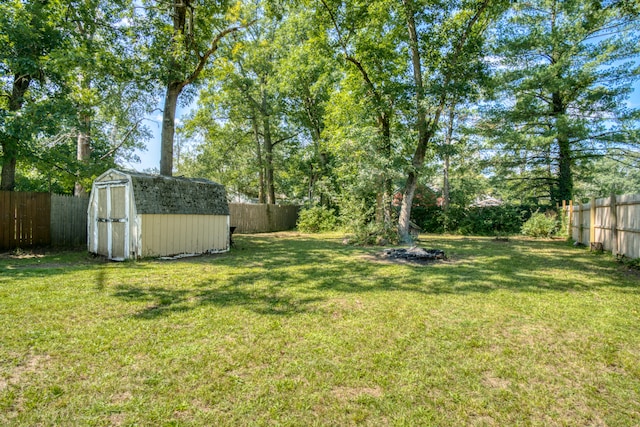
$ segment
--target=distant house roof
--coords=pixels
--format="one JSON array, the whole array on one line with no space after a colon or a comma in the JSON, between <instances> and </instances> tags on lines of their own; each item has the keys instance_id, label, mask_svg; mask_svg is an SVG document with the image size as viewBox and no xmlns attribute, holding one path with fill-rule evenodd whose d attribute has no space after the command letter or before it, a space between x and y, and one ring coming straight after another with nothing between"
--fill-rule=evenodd
<instances>
[{"instance_id":1,"label":"distant house roof","mask_svg":"<svg viewBox=\"0 0 640 427\"><path fill-rule=\"evenodd\" d=\"M206 179L175 177L169 177L136 172L122 171L112 169L99 177L96 181L102 181L102 177L114 179L114 175L128 175L131 180L135 206L138 214L182 214L205 215L229 215L229 211L225 188L223 185Z\"/></svg>"},{"instance_id":2,"label":"distant house roof","mask_svg":"<svg viewBox=\"0 0 640 427\"><path fill-rule=\"evenodd\" d=\"M478 197L471 205L473 207L484 207L499 206L503 205L503 201L500 200L490 196L485 195L485 196Z\"/></svg>"}]
</instances>

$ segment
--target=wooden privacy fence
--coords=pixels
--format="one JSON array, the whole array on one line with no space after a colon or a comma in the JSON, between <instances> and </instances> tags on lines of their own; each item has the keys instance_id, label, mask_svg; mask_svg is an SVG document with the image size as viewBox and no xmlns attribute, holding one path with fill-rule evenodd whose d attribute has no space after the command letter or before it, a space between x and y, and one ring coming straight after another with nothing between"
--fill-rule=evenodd
<instances>
[{"instance_id":1,"label":"wooden privacy fence","mask_svg":"<svg viewBox=\"0 0 640 427\"><path fill-rule=\"evenodd\" d=\"M611 196L607 198L591 199L590 203L584 204L571 205L565 208L570 219L572 237L576 242L597 247L601 245L602 249L610 251L615 255L622 255L632 258L640 258L640 194L635 195Z\"/></svg>"},{"instance_id":2,"label":"wooden privacy fence","mask_svg":"<svg viewBox=\"0 0 640 427\"><path fill-rule=\"evenodd\" d=\"M44 193L10 192L0 191L0 250L7 250L37 246L78 247L87 245L87 213L89 198ZM236 227L236 233L257 233L289 230L295 228L298 217L299 207L290 205L242 204L229 204L230 212L230 225Z\"/></svg>"},{"instance_id":3,"label":"wooden privacy fence","mask_svg":"<svg viewBox=\"0 0 640 427\"><path fill-rule=\"evenodd\" d=\"M37 246L61 246L72 247L86 245L87 229L87 216L88 198L68 196L45 193L23 192L10 192L0 191L0 250L4 250Z\"/></svg>"},{"instance_id":4,"label":"wooden privacy fence","mask_svg":"<svg viewBox=\"0 0 640 427\"><path fill-rule=\"evenodd\" d=\"M48 193L24 193L0 191L0 249L9 249L50 244L50 222L51 201Z\"/></svg>"},{"instance_id":5,"label":"wooden privacy fence","mask_svg":"<svg viewBox=\"0 0 640 427\"><path fill-rule=\"evenodd\" d=\"M230 216L230 226L236 227L235 233L255 233L281 231L295 229L298 217L300 206L288 205L250 204L229 204Z\"/></svg>"},{"instance_id":6,"label":"wooden privacy fence","mask_svg":"<svg viewBox=\"0 0 640 427\"><path fill-rule=\"evenodd\" d=\"M68 195L63 195L51 194L51 216L50 220L51 234L51 244L55 246L76 247L87 245L87 212L89 201L89 197L76 197Z\"/></svg>"}]
</instances>

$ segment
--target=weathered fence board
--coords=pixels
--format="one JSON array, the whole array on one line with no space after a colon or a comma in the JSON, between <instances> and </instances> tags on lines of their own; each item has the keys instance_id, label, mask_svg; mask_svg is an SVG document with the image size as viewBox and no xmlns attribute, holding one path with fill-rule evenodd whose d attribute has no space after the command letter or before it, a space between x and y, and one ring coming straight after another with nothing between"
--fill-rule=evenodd
<instances>
[{"instance_id":1,"label":"weathered fence board","mask_svg":"<svg viewBox=\"0 0 640 427\"><path fill-rule=\"evenodd\" d=\"M574 240L586 245L593 243L601 243L605 250L632 258L640 258L640 194L636 195L612 196L607 198L591 199L590 203L574 205L571 220L571 235Z\"/></svg>"},{"instance_id":2,"label":"weathered fence board","mask_svg":"<svg viewBox=\"0 0 640 427\"><path fill-rule=\"evenodd\" d=\"M51 233L51 245L55 246L74 247L83 246L87 244L87 213L89 197L76 197L68 195L63 195L51 194L51 217L50 221Z\"/></svg>"},{"instance_id":3,"label":"weathered fence board","mask_svg":"<svg viewBox=\"0 0 640 427\"><path fill-rule=\"evenodd\" d=\"M49 194L43 193L13 192L2 192L0 194L0 249L5 250L26 247L46 245L50 244L50 229L49 222L51 205Z\"/></svg>"},{"instance_id":4,"label":"weathered fence board","mask_svg":"<svg viewBox=\"0 0 640 427\"><path fill-rule=\"evenodd\" d=\"M290 230L295 228L298 218L299 206L287 205L251 204L229 204L230 218L230 225L236 228L234 233L253 233L270 232Z\"/></svg>"},{"instance_id":5,"label":"weathered fence board","mask_svg":"<svg viewBox=\"0 0 640 427\"><path fill-rule=\"evenodd\" d=\"M87 245L87 211L89 199L85 197L77 197L42 193L0 192L0 249L4 250L49 245L60 247L75 247ZM230 214L230 225L236 227L235 233L255 233L281 231L295 229L298 217L299 207L290 205L244 204L229 204Z\"/></svg>"}]
</instances>

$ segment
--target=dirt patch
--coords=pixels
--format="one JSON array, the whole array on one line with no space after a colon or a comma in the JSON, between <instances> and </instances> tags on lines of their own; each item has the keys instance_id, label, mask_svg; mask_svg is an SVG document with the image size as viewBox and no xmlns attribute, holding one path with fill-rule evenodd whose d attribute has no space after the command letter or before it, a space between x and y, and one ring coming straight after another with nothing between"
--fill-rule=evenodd
<instances>
[{"instance_id":1,"label":"dirt patch","mask_svg":"<svg viewBox=\"0 0 640 427\"><path fill-rule=\"evenodd\" d=\"M381 398L383 395L383 391L381 387L378 386L374 387L336 387L332 390L332 394L336 397L341 400L345 400L352 401L364 396L376 398Z\"/></svg>"},{"instance_id":2,"label":"dirt patch","mask_svg":"<svg viewBox=\"0 0 640 427\"><path fill-rule=\"evenodd\" d=\"M507 379L494 376L489 373L485 373L482 380L483 384L489 388L494 389L502 389L502 390L506 389L511 385L511 381Z\"/></svg>"},{"instance_id":3,"label":"dirt patch","mask_svg":"<svg viewBox=\"0 0 640 427\"><path fill-rule=\"evenodd\" d=\"M17 260L34 259L42 258L47 255L43 252L35 252L14 251L8 252L0 253L0 259L13 259Z\"/></svg>"},{"instance_id":4,"label":"dirt patch","mask_svg":"<svg viewBox=\"0 0 640 427\"><path fill-rule=\"evenodd\" d=\"M379 263L384 264L396 264L416 266L427 266L439 264L451 264L455 261L449 258L433 259L419 259L393 258L385 256L384 252L378 252L360 256L360 258L366 261Z\"/></svg>"},{"instance_id":5,"label":"dirt patch","mask_svg":"<svg viewBox=\"0 0 640 427\"><path fill-rule=\"evenodd\" d=\"M125 414L119 413L114 413L109 416L109 424L113 426L121 426L125 424L126 417Z\"/></svg>"},{"instance_id":6,"label":"dirt patch","mask_svg":"<svg viewBox=\"0 0 640 427\"><path fill-rule=\"evenodd\" d=\"M48 355L29 355L24 363L18 365L9 370L8 375L4 378L0 379L0 391L3 391L10 386L19 384L25 376L37 373L43 370L50 365L51 357Z\"/></svg>"}]
</instances>

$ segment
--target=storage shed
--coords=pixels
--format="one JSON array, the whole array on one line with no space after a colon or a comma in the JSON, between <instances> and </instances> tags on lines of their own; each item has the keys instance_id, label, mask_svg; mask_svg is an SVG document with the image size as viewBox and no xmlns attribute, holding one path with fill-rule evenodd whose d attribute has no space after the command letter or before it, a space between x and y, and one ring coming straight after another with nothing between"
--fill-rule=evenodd
<instances>
[{"instance_id":1,"label":"storage shed","mask_svg":"<svg viewBox=\"0 0 640 427\"><path fill-rule=\"evenodd\" d=\"M110 169L98 177L93 183L88 210L88 248L90 252L115 260L143 257L152 257L223 252L229 250L230 239L229 228L229 210L224 186L208 180L169 177Z\"/></svg>"}]
</instances>

